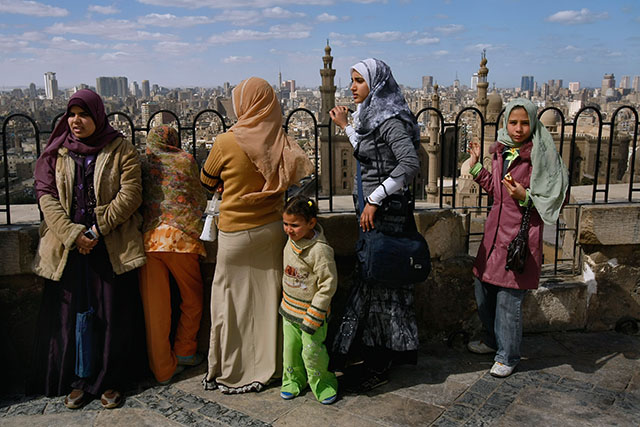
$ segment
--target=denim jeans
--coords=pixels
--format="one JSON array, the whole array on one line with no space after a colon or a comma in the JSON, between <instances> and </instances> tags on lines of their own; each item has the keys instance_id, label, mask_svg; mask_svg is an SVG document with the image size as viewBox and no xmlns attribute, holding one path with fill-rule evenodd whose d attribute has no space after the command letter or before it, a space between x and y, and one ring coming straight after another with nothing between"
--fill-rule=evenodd
<instances>
[{"instance_id":1,"label":"denim jeans","mask_svg":"<svg viewBox=\"0 0 640 427\"><path fill-rule=\"evenodd\" d=\"M494 361L510 366L516 366L520 360L520 346L522 338L522 303L526 290L499 287L481 281L475 278L475 293L479 316L487 332L485 342L488 346L497 349Z\"/></svg>"}]
</instances>

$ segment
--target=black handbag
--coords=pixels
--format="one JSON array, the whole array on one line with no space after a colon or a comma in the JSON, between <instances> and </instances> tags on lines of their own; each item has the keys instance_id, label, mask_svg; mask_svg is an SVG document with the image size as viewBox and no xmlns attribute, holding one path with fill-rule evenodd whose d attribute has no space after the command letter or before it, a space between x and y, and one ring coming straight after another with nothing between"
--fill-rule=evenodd
<instances>
[{"instance_id":1,"label":"black handbag","mask_svg":"<svg viewBox=\"0 0 640 427\"><path fill-rule=\"evenodd\" d=\"M400 286L422 282L427 278L431 270L430 254L427 242L414 226L407 231L406 222L407 215L413 215L413 202L405 195L393 195L386 198L386 202L377 210L374 220L375 228L366 232L360 230L360 237L357 243L356 249L361 279L386 286ZM362 186L360 163L358 161L357 168L358 202L361 213L365 205Z\"/></svg>"},{"instance_id":2,"label":"black handbag","mask_svg":"<svg viewBox=\"0 0 640 427\"><path fill-rule=\"evenodd\" d=\"M525 207L520 228L516 236L508 246L506 259L505 270L509 271L510 270L521 274L524 270L528 252L529 252L528 243L528 237L530 218L530 204Z\"/></svg>"}]
</instances>

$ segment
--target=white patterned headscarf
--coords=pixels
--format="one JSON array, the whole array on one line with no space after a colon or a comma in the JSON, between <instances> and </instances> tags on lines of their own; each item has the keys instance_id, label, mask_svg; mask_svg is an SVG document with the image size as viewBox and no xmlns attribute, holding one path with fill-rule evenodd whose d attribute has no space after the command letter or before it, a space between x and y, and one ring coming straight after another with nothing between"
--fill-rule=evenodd
<instances>
[{"instance_id":1,"label":"white patterned headscarf","mask_svg":"<svg viewBox=\"0 0 640 427\"><path fill-rule=\"evenodd\" d=\"M353 115L355 131L360 139L370 134L381 124L389 118L395 117L409 124L413 129L412 137L415 147L419 145L420 136L418 124L405 99L387 64L380 60L372 58L368 58L353 65L350 69L357 71L364 79L370 90L369 94L365 100L359 104L356 111Z\"/></svg>"}]
</instances>

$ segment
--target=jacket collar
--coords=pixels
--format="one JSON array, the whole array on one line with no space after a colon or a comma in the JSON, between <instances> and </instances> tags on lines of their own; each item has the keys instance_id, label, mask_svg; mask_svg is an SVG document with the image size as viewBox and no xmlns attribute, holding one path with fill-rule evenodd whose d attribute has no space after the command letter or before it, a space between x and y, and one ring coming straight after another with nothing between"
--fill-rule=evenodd
<instances>
[{"instance_id":1,"label":"jacket collar","mask_svg":"<svg viewBox=\"0 0 640 427\"><path fill-rule=\"evenodd\" d=\"M531 154L533 143L531 140L522 145L519 149L519 156L522 160L531 161ZM492 144L489 150L490 154L498 154L502 152L504 145L497 141Z\"/></svg>"}]
</instances>

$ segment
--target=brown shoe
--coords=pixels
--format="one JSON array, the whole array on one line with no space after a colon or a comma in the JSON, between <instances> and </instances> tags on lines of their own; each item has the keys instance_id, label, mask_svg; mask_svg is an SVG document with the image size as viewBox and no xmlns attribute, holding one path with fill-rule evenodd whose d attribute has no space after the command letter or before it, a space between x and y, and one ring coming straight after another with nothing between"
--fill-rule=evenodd
<instances>
[{"instance_id":1,"label":"brown shoe","mask_svg":"<svg viewBox=\"0 0 640 427\"><path fill-rule=\"evenodd\" d=\"M121 404L122 400L122 395L118 390L109 389L104 392L101 396L101 403L104 409L112 409L117 407Z\"/></svg>"},{"instance_id":2,"label":"brown shoe","mask_svg":"<svg viewBox=\"0 0 640 427\"><path fill-rule=\"evenodd\" d=\"M67 408L72 409L77 409L83 406L85 402L85 396L86 396L84 391L80 389L74 389L64 398L64 404Z\"/></svg>"}]
</instances>

